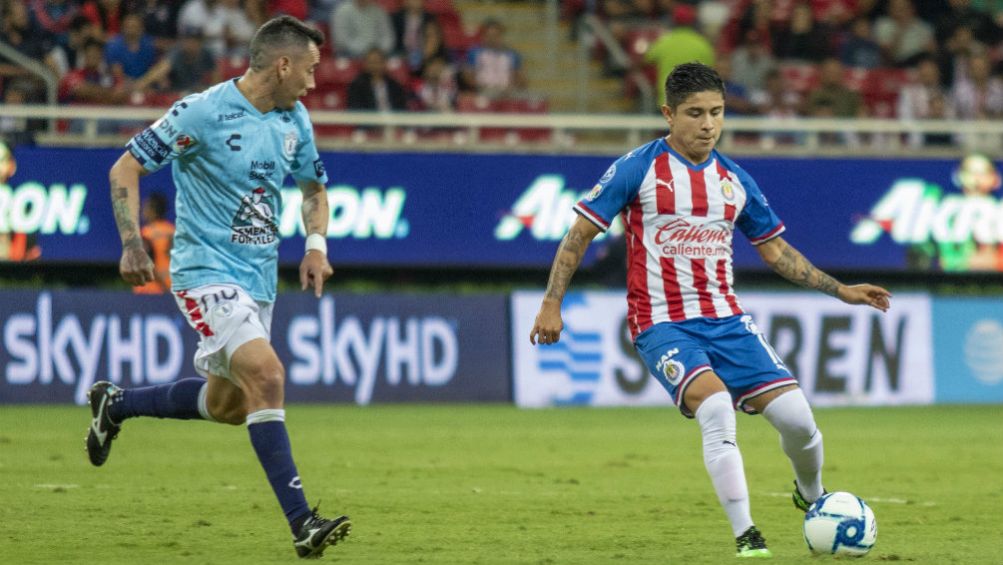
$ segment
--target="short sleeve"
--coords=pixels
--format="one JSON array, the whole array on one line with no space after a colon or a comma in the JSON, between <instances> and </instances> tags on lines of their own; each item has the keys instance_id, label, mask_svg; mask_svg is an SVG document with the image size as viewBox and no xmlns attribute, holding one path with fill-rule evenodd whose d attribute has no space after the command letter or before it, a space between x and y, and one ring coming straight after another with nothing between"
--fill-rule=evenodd
<instances>
[{"instance_id":1,"label":"short sleeve","mask_svg":"<svg viewBox=\"0 0 1003 565\"><path fill-rule=\"evenodd\" d=\"M647 167L647 162L631 152L614 162L591 190L575 205L574 210L605 232L618 213L637 195Z\"/></svg>"},{"instance_id":2,"label":"short sleeve","mask_svg":"<svg viewBox=\"0 0 1003 565\"><path fill-rule=\"evenodd\" d=\"M192 154L198 151L199 143L200 126L203 121L196 103L185 99L175 103L165 115L136 135L126 144L126 148L148 172L154 172L180 156Z\"/></svg>"},{"instance_id":3,"label":"short sleeve","mask_svg":"<svg viewBox=\"0 0 1003 565\"><path fill-rule=\"evenodd\" d=\"M298 148L295 159L292 164L291 172L293 177L296 181L311 181L326 185L328 181L325 167L316 147L311 123L307 117L301 128L300 135L301 142Z\"/></svg>"},{"instance_id":4,"label":"short sleeve","mask_svg":"<svg viewBox=\"0 0 1003 565\"><path fill-rule=\"evenodd\" d=\"M785 229L784 225L769 205L757 184L747 172L736 166L734 168L742 185L745 189L747 196L746 203L736 221L736 225L743 234L755 245L761 244L781 234Z\"/></svg>"}]
</instances>

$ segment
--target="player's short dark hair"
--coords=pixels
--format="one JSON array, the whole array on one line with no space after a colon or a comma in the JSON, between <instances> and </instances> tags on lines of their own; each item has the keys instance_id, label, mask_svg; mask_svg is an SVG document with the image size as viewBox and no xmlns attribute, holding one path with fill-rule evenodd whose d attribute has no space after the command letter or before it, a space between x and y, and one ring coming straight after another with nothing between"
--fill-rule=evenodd
<instances>
[{"instance_id":1,"label":"player's short dark hair","mask_svg":"<svg viewBox=\"0 0 1003 565\"><path fill-rule=\"evenodd\" d=\"M165 195L159 192L154 192L148 195L146 201L151 208L153 213L157 218L162 219L166 218L168 205L168 201Z\"/></svg>"},{"instance_id":2,"label":"player's short dark hair","mask_svg":"<svg viewBox=\"0 0 1003 565\"><path fill-rule=\"evenodd\" d=\"M674 109L692 95L698 93L706 91L715 91L721 93L723 98L725 91L724 83L719 75L712 67L696 62L682 64L675 67L665 80L666 103L670 108Z\"/></svg>"},{"instance_id":3,"label":"player's short dark hair","mask_svg":"<svg viewBox=\"0 0 1003 565\"><path fill-rule=\"evenodd\" d=\"M306 48L312 42L318 47L324 44L324 36L322 32L309 26L298 19L288 15L282 15L268 21L259 28L252 39L250 45L250 67L255 70L262 70L269 64L276 49L285 48L294 46Z\"/></svg>"}]
</instances>

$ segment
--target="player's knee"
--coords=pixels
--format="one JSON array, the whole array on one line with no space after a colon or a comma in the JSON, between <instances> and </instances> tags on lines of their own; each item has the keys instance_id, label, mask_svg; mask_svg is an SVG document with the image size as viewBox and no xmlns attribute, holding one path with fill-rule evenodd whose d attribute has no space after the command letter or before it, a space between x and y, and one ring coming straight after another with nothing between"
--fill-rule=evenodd
<instances>
[{"instance_id":1,"label":"player's knee","mask_svg":"<svg viewBox=\"0 0 1003 565\"><path fill-rule=\"evenodd\" d=\"M282 398L285 375L284 369L279 361L260 363L245 371L241 378L242 385L246 395L259 400L274 401Z\"/></svg>"},{"instance_id":2,"label":"player's knee","mask_svg":"<svg viewBox=\"0 0 1003 565\"><path fill-rule=\"evenodd\" d=\"M246 418L247 411L245 406L241 403L236 403L229 399L207 399L207 403L206 407L210 415L216 422L233 425L242 425Z\"/></svg>"}]
</instances>

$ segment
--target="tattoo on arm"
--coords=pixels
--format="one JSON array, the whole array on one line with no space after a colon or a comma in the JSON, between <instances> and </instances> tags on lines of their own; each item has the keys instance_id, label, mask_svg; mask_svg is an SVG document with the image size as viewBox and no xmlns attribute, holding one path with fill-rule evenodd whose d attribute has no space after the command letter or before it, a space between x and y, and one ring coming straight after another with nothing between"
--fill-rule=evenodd
<instances>
[{"instance_id":1,"label":"tattoo on arm","mask_svg":"<svg viewBox=\"0 0 1003 565\"><path fill-rule=\"evenodd\" d=\"M840 284L837 280L815 267L799 252L784 241L781 256L770 266L774 271L788 280L802 287L816 289L833 297L837 297Z\"/></svg>"},{"instance_id":2,"label":"tattoo on arm","mask_svg":"<svg viewBox=\"0 0 1003 565\"><path fill-rule=\"evenodd\" d=\"M135 247L142 247L142 240L135 219L134 214L130 208L129 201L130 193L129 189L116 181L112 181L111 196L114 215L123 245L123 249Z\"/></svg>"},{"instance_id":3,"label":"tattoo on arm","mask_svg":"<svg viewBox=\"0 0 1003 565\"><path fill-rule=\"evenodd\" d=\"M316 233L323 234L327 234L328 208L326 191L322 185L310 185L310 188L303 188L302 214L305 230L307 234Z\"/></svg>"},{"instance_id":4,"label":"tattoo on arm","mask_svg":"<svg viewBox=\"0 0 1003 565\"><path fill-rule=\"evenodd\" d=\"M571 279L579 264L589 243L588 239L579 231L572 228L561 242L551 270L545 297L559 301L563 300Z\"/></svg>"}]
</instances>

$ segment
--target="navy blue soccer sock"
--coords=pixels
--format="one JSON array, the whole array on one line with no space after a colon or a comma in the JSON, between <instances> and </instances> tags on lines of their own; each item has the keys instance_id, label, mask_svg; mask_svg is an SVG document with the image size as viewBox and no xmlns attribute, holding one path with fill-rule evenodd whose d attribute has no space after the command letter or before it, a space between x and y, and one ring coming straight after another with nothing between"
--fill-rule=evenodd
<instances>
[{"instance_id":1,"label":"navy blue soccer sock","mask_svg":"<svg viewBox=\"0 0 1003 565\"><path fill-rule=\"evenodd\" d=\"M205 378L187 378L168 384L150 386L123 390L121 399L109 405L109 415L116 423L137 416L146 416L175 419L203 419L198 408L200 392L207 382Z\"/></svg>"},{"instance_id":2,"label":"navy blue soccer sock","mask_svg":"<svg viewBox=\"0 0 1003 565\"><path fill-rule=\"evenodd\" d=\"M265 409L249 414L246 421L252 445L289 523L294 536L310 510L304 494L302 484L292 457L290 442L284 422L285 411L281 409Z\"/></svg>"}]
</instances>

